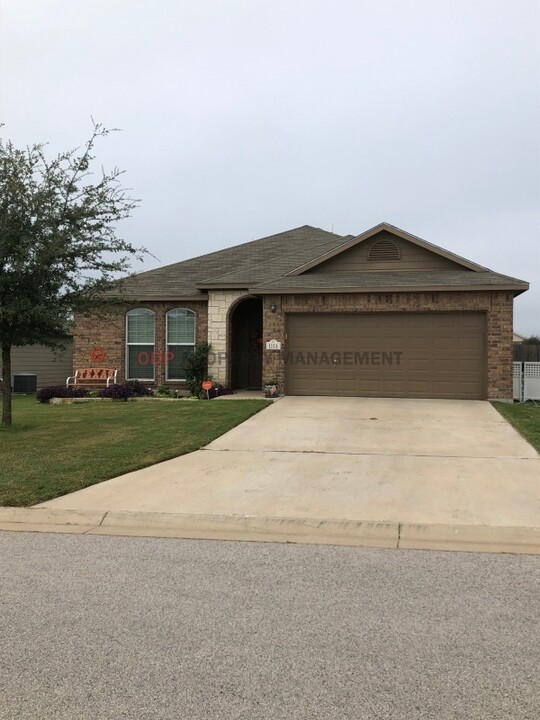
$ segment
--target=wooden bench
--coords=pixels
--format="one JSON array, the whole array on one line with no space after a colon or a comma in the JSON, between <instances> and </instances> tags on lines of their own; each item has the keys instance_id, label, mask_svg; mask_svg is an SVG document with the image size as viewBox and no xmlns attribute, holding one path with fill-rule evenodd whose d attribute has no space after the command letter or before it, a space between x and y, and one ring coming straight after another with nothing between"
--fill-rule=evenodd
<instances>
[{"instance_id":1,"label":"wooden bench","mask_svg":"<svg viewBox=\"0 0 540 720\"><path fill-rule=\"evenodd\" d=\"M108 387L112 384L116 384L118 370L110 368L84 368L82 369L76 369L74 375L67 378L66 383L66 387L72 386L89 387Z\"/></svg>"}]
</instances>

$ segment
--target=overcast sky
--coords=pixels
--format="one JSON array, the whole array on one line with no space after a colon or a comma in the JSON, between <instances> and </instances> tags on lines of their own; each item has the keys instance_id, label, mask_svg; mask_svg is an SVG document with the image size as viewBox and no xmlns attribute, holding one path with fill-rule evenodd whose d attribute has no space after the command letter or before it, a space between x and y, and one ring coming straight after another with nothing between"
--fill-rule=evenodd
<instances>
[{"instance_id":1,"label":"overcast sky","mask_svg":"<svg viewBox=\"0 0 540 720\"><path fill-rule=\"evenodd\" d=\"M384 220L495 270L530 281L532 290L516 299L514 329L523 334L540 334L540 0L156 0L0 0L0 107L4 136L19 145L48 140L55 151L80 144L91 131L90 117L123 131L104 140L97 151L104 166L118 165L126 170L125 180L143 204L123 229L125 238L149 248L160 261L149 258L137 272L306 224L354 235Z\"/></svg>"}]
</instances>

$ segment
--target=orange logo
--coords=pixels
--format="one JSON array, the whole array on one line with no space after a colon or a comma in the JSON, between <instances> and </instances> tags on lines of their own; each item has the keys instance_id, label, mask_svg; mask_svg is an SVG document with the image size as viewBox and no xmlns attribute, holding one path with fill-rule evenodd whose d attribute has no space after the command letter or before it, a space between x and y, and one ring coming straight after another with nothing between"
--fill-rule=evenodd
<instances>
[{"instance_id":1,"label":"orange logo","mask_svg":"<svg viewBox=\"0 0 540 720\"><path fill-rule=\"evenodd\" d=\"M103 347L95 347L91 349L89 355L91 363L99 363L103 362L106 358L106 353Z\"/></svg>"}]
</instances>

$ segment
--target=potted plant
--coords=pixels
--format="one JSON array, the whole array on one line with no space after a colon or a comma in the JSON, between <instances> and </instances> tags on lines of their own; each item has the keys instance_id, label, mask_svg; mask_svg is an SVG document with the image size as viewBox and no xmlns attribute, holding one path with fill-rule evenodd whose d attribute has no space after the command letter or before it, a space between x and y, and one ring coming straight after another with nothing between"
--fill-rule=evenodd
<instances>
[{"instance_id":1,"label":"potted plant","mask_svg":"<svg viewBox=\"0 0 540 720\"><path fill-rule=\"evenodd\" d=\"M279 387L277 381L274 379L270 379L264 383L264 398L275 398L279 396Z\"/></svg>"}]
</instances>

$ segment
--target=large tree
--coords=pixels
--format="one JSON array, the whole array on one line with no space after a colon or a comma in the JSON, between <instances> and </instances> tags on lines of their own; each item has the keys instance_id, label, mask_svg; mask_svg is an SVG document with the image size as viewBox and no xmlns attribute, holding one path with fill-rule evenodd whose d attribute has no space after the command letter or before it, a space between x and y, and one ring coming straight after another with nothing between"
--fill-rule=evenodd
<instances>
[{"instance_id":1,"label":"large tree","mask_svg":"<svg viewBox=\"0 0 540 720\"><path fill-rule=\"evenodd\" d=\"M0 339L2 360L3 396L2 425L11 426L11 350L14 346L41 344L54 348L62 348L62 340L68 337L70 320L74 312L85 311L111 299L110 290L117 273L126 271L133 256L142 256L145 250L134 246L117 235L118 222L130 216L138 202L130 196L120 179L122 172L117 168L107 172L100 167L94 172L96 142L112 132L95 123L90 138L82 147L58 154L48 159L45 144L36 144L24 149L16 149L11 142L0 141Z\"/></svg>"}]
</instances>

